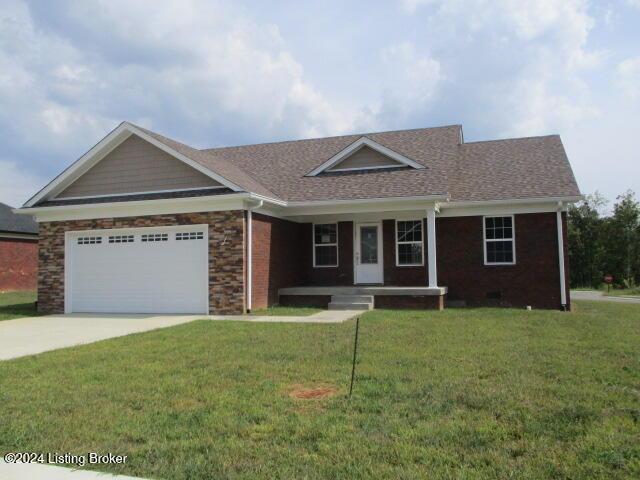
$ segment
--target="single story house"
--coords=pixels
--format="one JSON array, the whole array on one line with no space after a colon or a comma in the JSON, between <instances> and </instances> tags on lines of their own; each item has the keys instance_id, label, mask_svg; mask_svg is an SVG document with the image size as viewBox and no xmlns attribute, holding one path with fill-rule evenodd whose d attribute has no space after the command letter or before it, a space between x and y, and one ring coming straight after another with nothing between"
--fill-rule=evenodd
<instances>
[{"instance_id":1,"label":"single story house","mask_svg":"<svg viewBox=\"0 0 640 480\"><path fill-rule=\"evenodd\" d=\"M567 205L582 198L560 139L557 135L465 143L460 125L207 149L197 149L124 121L16 211L34 216L40 224L38 302L41 312L149 312L237 314L274 304L330 306L334 308L377 307L442 308L446 305L498 305L554 309L569 309L566 221Z\"/></svg>"},{"instance_id":2,"label":"single story house","mask_svg":"<svg viewBox=\"0 0 640 480\"><path fill-rule=\"evenodd\" d=\"M14 213L12 207L0 202L0 292L22 290L35 290L37 282L38 258L38 224L29 216L18 215Z\"/></svg>"}]
</instances>

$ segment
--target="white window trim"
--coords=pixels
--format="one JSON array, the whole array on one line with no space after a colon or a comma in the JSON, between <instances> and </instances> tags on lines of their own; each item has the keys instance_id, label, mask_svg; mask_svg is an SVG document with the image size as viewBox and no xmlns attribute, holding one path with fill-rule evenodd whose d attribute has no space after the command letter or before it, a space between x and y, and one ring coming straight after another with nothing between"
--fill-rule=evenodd
<instances>
[{"instance_id":1,"label":"white window trim","mask_svg":"<svg viewBox=\"0 0 640 480\"><path fill-rule=\"evenodd\" d=\"M395 238L394 238L396 254L396 267L407 267L424 266L425 252L424 242L425 236L425 227L423 219L415 218L411 218L407 219L401 218L403 219L396 219L395 222ZM411 241L402 241L401 243L398 239L398 221L418 221L421 223L422 233L422 238L421 242ZM416 243L421 243L422 247L421 256L421 263L404 264L399 264L399 244L414 244Z\"/></svg>"},{"instance_id":2,"label":"white window trim","mask_svg":"<svg viewBox=\"0 0 640 480\"><path fill-rule=\"evenodd\" d=\"M313 268L337 268L339 265L339 243L338 222L327 222L323 223L312 223L312 233L313 255ZM315 239L315 225L336 225L336 242L328 244L316 244ZM336 265L316 265L316 246L336 246Z\"/></svg>"},{"instance_id":3,"label":"white window trim","mask_svg":"<svg viewBox=\"0 0 640 480\"><path fill-rule=\"evenodd\" d=\"M505 215L493 215L483 216L482 220L483 224L483 240L484 262L484 266L495 266L516 265L516 245L515 222L515 216L512 214L507 214ZM486 219L491 218L504 218L509 216L512 220L512 237L504 239L487 239L486 232ZM505 241L509 241L509 239L512 243L513 257L513 262L487 262L487 242Z\"/></svg>"}]
</instances>

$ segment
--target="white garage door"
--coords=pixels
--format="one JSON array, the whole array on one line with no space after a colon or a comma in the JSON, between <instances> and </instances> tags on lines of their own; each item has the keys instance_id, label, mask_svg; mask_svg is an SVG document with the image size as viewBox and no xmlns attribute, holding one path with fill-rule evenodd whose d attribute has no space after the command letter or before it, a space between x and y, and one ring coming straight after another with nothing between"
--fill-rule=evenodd
<instances>
[{"instance_id":1,"label":"white garage door","mask_svg":"<svg viewBox=\"0 0 640 480\"><path fill-rule=\"evenodd\" d=\"M70 312L151 313L208 313L208 231L206 225L189 225L189 226L68 232L66 236L65 291L65 311Z\"/></svg>"}]
</instances>

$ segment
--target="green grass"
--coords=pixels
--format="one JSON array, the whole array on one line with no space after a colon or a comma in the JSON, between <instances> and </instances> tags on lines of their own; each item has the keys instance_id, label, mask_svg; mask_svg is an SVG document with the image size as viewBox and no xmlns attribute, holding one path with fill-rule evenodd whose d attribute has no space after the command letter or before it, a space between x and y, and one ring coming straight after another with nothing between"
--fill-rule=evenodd
<instances>
[{"instance_id":1,"label":"green grass","mask_svg":"<svg viewBox=\"0 0 640 480\"><path fill-rule=\"evenodd\" d=\"M268 308L253 310L251 314L258 316L306 316L314 314L323 311L319 308L305 307L295 307L277 306L273 306Z\"/></svg>"},{"instance_id":2,"label":"green grass","mask_svg":"<svg viewBox=\"0 0 640 480\"><path fill-rule=\"evenodd\" d=\"M436 312L375 310L362 316L357 379L352 400L346 398L350 373L354 322L325 325L203 321L0 363L0 451L61 452L97 452L129 455L125 466L100 466L101 470L138 476L171 479L328 478L335 479L384 478L545 479L550 478L593 479L640 478L640 306L599 302L575 302L575 313L488 309L459 309ZM336 387L339 395L323 400L290 399L290 390L319 385Z\"/></svg>"},{"instance_id":3,"label":"green grass","mask_svg":"<svg viewBox=\"0 0 640 480\"><path fill-rule=\"evenodd\" d=\"M608 293L606 289L604 290L606 295L613 296L636 296L640 297L640 287L635 287L637 288L627 289L611 289Z\"/></svg>"},{"instance_id":4,"label":"green grass","mask_svg":"<svg viewBox=\"0 0 640 480\"><path fill-rule=\"evenodd\" d=\"M0 292L0 321L16 318L34 316L38 315L35 305L36 297L36 293L32 291L21 291L17 292Z\"/></svg>"}]
</instances>

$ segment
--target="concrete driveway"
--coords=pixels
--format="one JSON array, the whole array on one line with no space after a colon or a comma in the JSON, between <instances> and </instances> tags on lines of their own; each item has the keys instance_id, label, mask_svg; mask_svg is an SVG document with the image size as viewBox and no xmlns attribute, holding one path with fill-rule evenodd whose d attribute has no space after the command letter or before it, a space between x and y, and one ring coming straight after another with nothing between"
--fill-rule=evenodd
<instances>
[{"instance_id":1,"label":"concrete driveway","mask_svg":"<svg viewBox=\"0 0 640 480\"><path fill-rule=\"evenodd\" d=\"M0 361L98 341L136 333L174 326L200 319L279 323L341 323L363 313L362 311L345 311L323 311L305 317L289 316L213 315L172 315L142 314L75 314L22 318L0 322Z\"/></svg>"},{"instance_id":2,"label":"concrete driveway","mask_svg":"<svg viewBox=\"0 0 640 480\"><path fill-rule=\"evenodd\" d=\"M618 296L606 296L603 292L594 290L571 290L571 300L584 300L601 301L621 303L640 304L640 297L636 297L628 296L630 297Z\"/></svg>"},{"instance_id":3,"label":"concrete driveway","mask_svg":"<svg viewBox=\"0 0 640 480\"><path fill-rule=\"evenodd\" d=\"M204 317L200 315L155 315L133 314L124 315L104 314L72 314L68 315L55 315L40 317L33 317L10 320L0 322L0 360L5 360L98 341L121 336L173 326L189 322Z\"/></svg>"}]
</instances>

